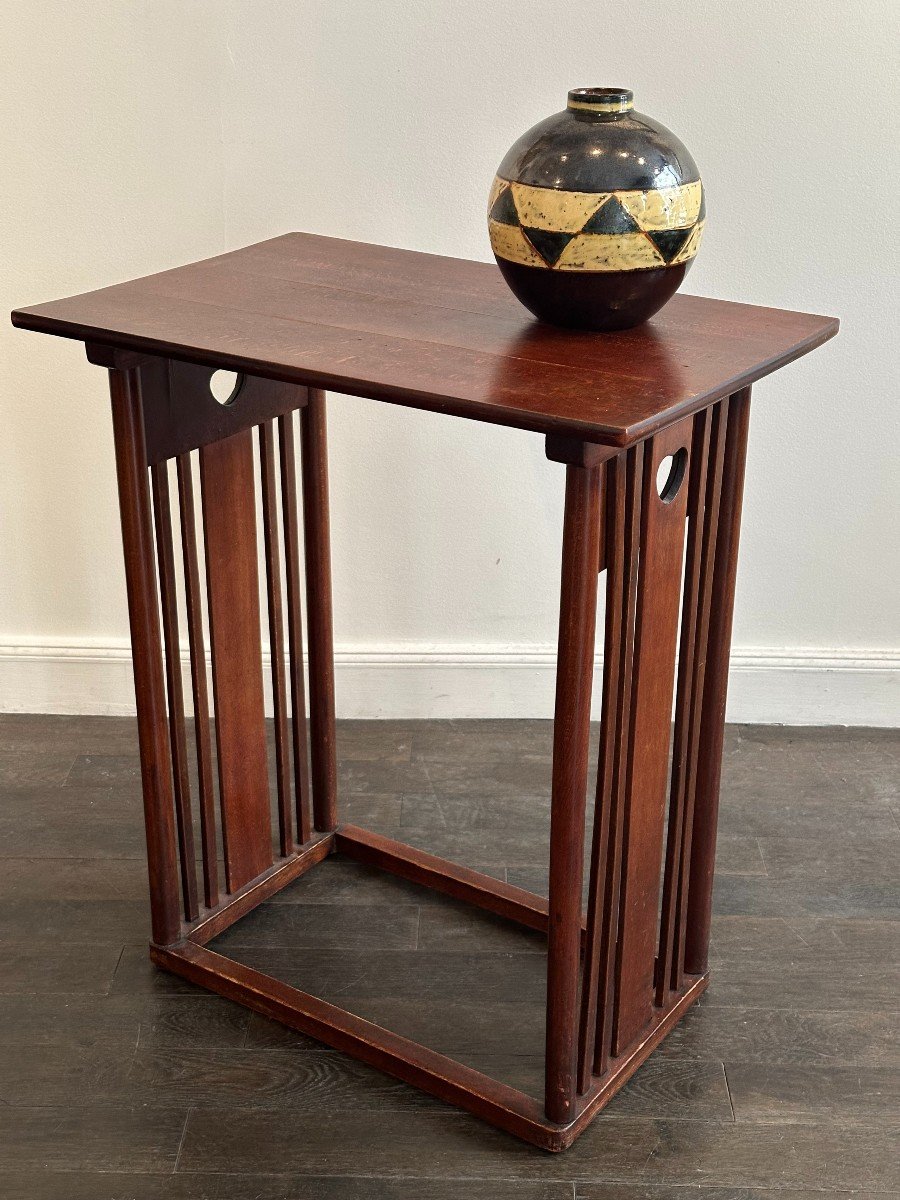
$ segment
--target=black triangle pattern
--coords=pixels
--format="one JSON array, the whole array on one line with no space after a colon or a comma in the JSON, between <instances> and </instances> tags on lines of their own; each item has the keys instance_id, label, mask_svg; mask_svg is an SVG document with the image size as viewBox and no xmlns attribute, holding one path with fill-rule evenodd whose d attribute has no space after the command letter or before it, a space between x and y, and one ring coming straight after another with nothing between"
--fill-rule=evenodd
<instances>
[{"instance_id":1,"label":"black triangle pattern","mask_svg":"<svg viewBox=\"0 0 900 1200\"><path fill-rule=\"evenodd\" d=\"M506 186L498 195L493 204L489 215L491 219L507 225L518 226L520 222L518 213L516 209L511 188Z\"/></svg>"},{"instance_id":2,"label":"black triangle pattern","mask_svg":"<svg viewBox=\"0 0 900 1200\"><path fill-rule=\"evenodd\" d=\"M659 251L663 258L668 264L684 246L693 232L693 227L688 228L651 231L647 231L647 235Z\"/></svg>"},{"instance_id":3,"label":"black triangle pattern","mask_svg":"<svg viewBox=\"0 0 900 1200\"><path fill-rule=\"evenodd\" d=\"M576 234L536 228L523 227L523 231L531 244L548 265L553 266L557 263L566 247Z\"/></svg>"},{"instance_id":4,"label":"black triangle pattern","mask_svg":"<svg viewBox=\"0 0 900 1200\"><path fill-rule=\"evenodd\" d=\"M614 194L600 206L583 227L582 232L589 234L622 234L639 232L640 228L631 215Z\"/></svg>"}]
</instances>

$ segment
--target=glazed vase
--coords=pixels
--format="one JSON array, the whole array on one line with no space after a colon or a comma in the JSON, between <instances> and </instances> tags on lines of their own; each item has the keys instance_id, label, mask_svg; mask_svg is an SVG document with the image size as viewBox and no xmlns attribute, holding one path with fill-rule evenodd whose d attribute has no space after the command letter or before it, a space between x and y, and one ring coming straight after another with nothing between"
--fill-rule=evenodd
<instances>
[{"instance_id":1,"label":"glazed vase","mask_svg":"<svg viewBox=\"0 0 900 1200\"><path fill-rule=\"evenodd\" d=\"M500 165L489 196L489 230L492 249L505 280L520 302L541 320L565 327L606 331L626 329L646 321L668 301L680 286L699 248L705 220L703 188L695 162L684 145L659 122L634 111L631 90L583 87L569 92L567 108L533 127L510 148Z\"/></svg>"}]
</instances>

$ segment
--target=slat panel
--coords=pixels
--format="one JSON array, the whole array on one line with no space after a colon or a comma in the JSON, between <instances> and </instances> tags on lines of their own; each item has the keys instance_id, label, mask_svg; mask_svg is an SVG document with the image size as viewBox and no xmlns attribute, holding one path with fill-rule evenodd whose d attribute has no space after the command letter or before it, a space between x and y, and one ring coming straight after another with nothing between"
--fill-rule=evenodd
<instances>
[{"instance_id":1,"label":"slat panel","mask_svg":"<svg viewBox=\"0 0 900 1200\"><path fill-rule=\"evenodd\" d=\"M631 733L629 745L630 775L626 800L613 1045L615 1054L622 1053L650 1022L652 1011L654 962L657 943L659 887L668 775L668 764L688 486L686 479L668 502L657 493L656 474L661 460L690 446L692 421L687 419L653 438L645 446L641 530L639 594L635 630L635 654Z\"/></svg>"},{"instance_id":2,"label":"slat panel","mask_svg":"<svg viewBox=\"0 0 900 1200\"><path fill-rule=\"evenodd\" d=\"M311 837L310 803L311 792L308 757L309 737L307 719L306 693L303 664L303 632L301 602L301 551L299 533L296 460L293 415L289 414L279 418L279 443L282 503L282 520L284 532L290 693L291 697L294 785L298 841L304 845Z\"/></svg>"},{"instance_id":3,"label":"slat panel","mask_svg":"<svg viewBox=\"0 0 900 1200\"><path fill-rule=\"evenodd\" d=\"M594 1052L594 1074L601 1075L607 1070L610 1053L615 981L614 976L616 956L625 802L628 787L630 726L635 619L638 580L643 458L642 450L635 447L609 465L615 476L615 519L617 530L615 544L620 545L621 565L619 594L610 598L622 610L619 624L620 670L612 714L615 730L608 851L604 887L600 950L596 1029Z\"/></svg>"},{"instance_id":4,"label":"slat panel","mask_svg":"<svg viewBox=\"0 0 900 1200\"><path fill-rule=\"evenodd\" d=\"M248 430L200 449L201 479L219 774L226 881L229 892L241 887L272 864L258 583L252 433Z\"/></svg>"},{"instance_id":5,"label":"slat panel","mask_svg":"<svg viewBox=\"0 0 900 1200\"><path fill-rule=\"evenodd\" d=\"M198 915L196 874L190 784L188 769L177 604L170 493L167 462L151 466L154 519L159 575L167 691L169 731L173 773L174 798L183 904L186 920L194 920Z\"/></svg>"},{"instance_id":6,"label":"slat panel","mask_svg":"<svg viewBox=\"0 0 900 1200\"><path fill-rule=\"evenodd\" d=\"M274 427L270 421L259 426L262 501L272 684L273 695L276 762L276 783L278 803L280 852L286 857L294 849L291 807L285 664L284 622L283 618L275 468Z\"/></svg>"},{"instance_id":7,"label":"slat panel","mask_svg":"<svg viewBox=\"0 0 900 1200\"><path fill-rule=\"evenodd\" d=\"M692 846L693 823L699 762L701 721L712 601L712 587L718 532L727 425L728 400L714 407L705 499L696 638L691 691L691 705L686 798L678 879L678 889L674 937L675 947L670 984L673 989L680 990L685 982L684 963L687 911L688 879Z\"/></svg>"},{"instance_id":8,"label":"slat panel","mask_svg":"<svg viewBox=\"0 0 900 1200\"><path fill-rule=\"evenodd\" d=\"M712 416L709 409L694 418L688 503L688 525L681 627L679 649L666 856L660 924L660 937L656 968L656 1005L663 1005L668 994L676 943L675 926L686 807L689 788L689 743L693 708L692 701L697 661L697 633L702 558L701 547L704 541L707 468Z\"/></svg>"},{"instance_id":9,"label":"slat panel","mask_svg":"<svg viewBox=\"0 0 900 1200\"><path fill-rule=\"evenodd\" d=\"M617 706L622 671L623 571L625 528L625 456L605 466L605 507L601 523L600 552L601 567L607 568L602 699L602 725L598 761L589 889L587 937L583 969L579 1035L579 1062L578 1091L583 1094L589 1088L593 1068L598 1003L604 1003L598 996L604 902L609 856L609 840L618 731Z\"/></svg>"},{"instance_id":10,"label":"slat panel","mask_svg":"<svg viewBox=\"0 0 900 1200\"><path fill-rule=\"evenodd\" d=\"M212 908L218 903L218 872L214 793L205 648L202 618L202 602L196 533L196 519L190 453L176 459L178 485L186 608L191 668L192 692L198 776L201 846L203 863L204 897L206 906Z\"/></svg>"}]
</instances>

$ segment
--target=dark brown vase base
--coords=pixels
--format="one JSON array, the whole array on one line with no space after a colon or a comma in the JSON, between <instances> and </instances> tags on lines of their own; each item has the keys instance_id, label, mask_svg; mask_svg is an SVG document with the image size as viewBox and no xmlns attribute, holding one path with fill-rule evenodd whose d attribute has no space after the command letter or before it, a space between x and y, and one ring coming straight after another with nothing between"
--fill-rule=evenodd
<instances>
[{"instance_id":1,"label":"dark brown vase base","mask_svg":"<svg viewBox=\"0 0 900 1200\"><path fill-rule=\"evenodd\" d=\"M631 328L644 322L666 304L680 286L690 265L690 260L676 265L654 269L612 272L563 271L524 265L497 257L497 263L508 285L520 302L541 320L562 327L596 331L613 331Z\"/></svg>"}]
</instances>

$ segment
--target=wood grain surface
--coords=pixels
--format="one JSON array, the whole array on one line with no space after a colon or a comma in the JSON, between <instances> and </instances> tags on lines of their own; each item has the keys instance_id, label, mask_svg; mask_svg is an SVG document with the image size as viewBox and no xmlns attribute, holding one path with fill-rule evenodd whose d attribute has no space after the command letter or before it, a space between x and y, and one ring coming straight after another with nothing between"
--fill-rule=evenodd
<instances>
[{"instance_id":1,"label":"wood grain surface","mask_svg":"<svg viewBox=\"0 0 900 1200\"><path fill-rule=\"evenodd\" d=\"M249 429L200 449L203 516L222 825L226 879L229 892L249 882L270 866L273 858L270 827L268 770L265 737L260 602L257 568L257 534L255 514L255 486L252 436Z\"/></svg>"},{"instance_id":2,"label":"wood grain surface","mask_svg":"<svg viewBox=\"0 0 900 1200\"><path fill-rule=\"evenodd\" d=\"M147 910L137 737L133 719L2 715L0 727L0 1194L22 1200L307 1200L674 1200L818 1200L892 1198L900 1185L896 1158L897 997L900 993L900 904L896 901L900 829L892 818L900 745L896 730L726 728L719 850L737 839L762 843L765 867L731 858L714 897L710 989L573 1148L552 1159L265 1018L154 970L146 963ZM336 855L329 858L220 939L232 954L275 969L293 956L296 986L323 988L324 998L540 1096L532 1058L543 1037L543 957L533 936L421 887ZM531 770L549 785L550 722L339 722L340 769L359 794L388 779L408 796L407 817L426 841L441 838L446 852L513 884L546 871L546 828L509 765L528 756ZM481 823L473 837L465 814L501 806L503 824ZM379 830L405 839L398 809L384 806ZM500 853L508 842L520 856L508 869ZM444 822L443 800L453 803L453 824Z\"/></svg>"},{"instance_id":3,"label":"wood grain surface","mask_svg":"<svg viewBox=\"0 0 900 1200\"><path fill-rule=\"evenodd\" d=\"M838 331L837 319L679 294L645 326L613 334L573 333L536 322L511 295L494 265L293 232L204 261L79 296L19 310L11 318L17 326L114 347L219 367L546 433L562 433L609 445L625 445L750 383L815 348Z\"/></svg>"}]
</instances>

